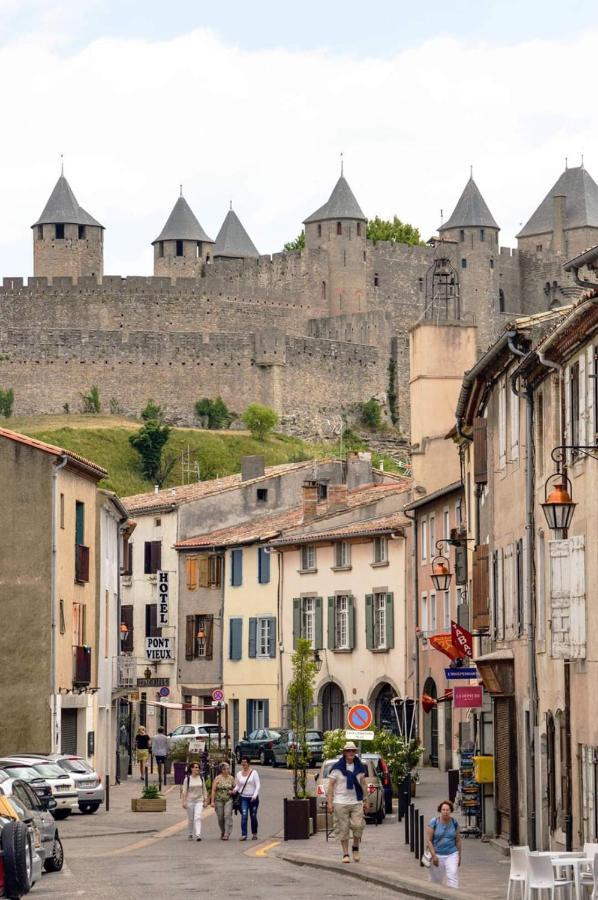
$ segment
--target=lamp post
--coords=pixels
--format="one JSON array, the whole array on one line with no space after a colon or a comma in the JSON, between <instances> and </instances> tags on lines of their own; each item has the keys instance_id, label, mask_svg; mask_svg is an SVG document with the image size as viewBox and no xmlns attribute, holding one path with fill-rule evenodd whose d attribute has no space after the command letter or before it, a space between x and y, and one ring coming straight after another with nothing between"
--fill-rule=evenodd
<instances>
[{"instance_id":1,"label":"lamp post","mask_svg":"<svg viewBox=\"0 0 598 900\"><path fill-rule=\"evenodd\" d=\"M549 528L554 532L566 533L572 521L576 506L571 497L571 483L567 476L558 471L548 477L545 483L545 500L541 505ZM555 482L552 487L549 494L549 487L551 482Z\"/></svg>"}]
</instances>

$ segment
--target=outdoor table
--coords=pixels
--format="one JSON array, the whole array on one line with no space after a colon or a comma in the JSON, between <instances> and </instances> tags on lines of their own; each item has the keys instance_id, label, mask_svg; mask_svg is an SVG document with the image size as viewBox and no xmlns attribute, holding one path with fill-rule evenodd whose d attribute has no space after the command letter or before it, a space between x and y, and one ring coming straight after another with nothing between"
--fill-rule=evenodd
<instances>
[{"instance_id":1,"label":"outdoor table","mask_svg":"<svg viewBox=\"0 0 598 900\"><path fill-rule=\"evenodd\" d=\"M550 854L552 864L554 868L572 868L575 888L575 896L576 900L582 900L580 877L580 870L582 865L593 865L593 859L579 854L575 855L571 853L565 854Z\"/></svg>"}]
</instances>

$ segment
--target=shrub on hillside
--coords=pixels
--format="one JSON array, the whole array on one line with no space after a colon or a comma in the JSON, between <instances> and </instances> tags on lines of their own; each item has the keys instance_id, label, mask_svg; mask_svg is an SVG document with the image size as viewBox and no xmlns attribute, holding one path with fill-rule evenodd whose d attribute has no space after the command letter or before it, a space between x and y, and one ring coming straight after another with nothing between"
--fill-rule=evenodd
<instances>
[{"instance_id":1,"label":"shrub on hillside","mask_svg":"<svg viewBox=\"0 0 598 900\"><path fill-rule=\"evenodd\" d=\"M83 413L98 414L101 410L101 404L99 390L96 385L92 385L88 394L81 393L82 403L82 409Z\"/></svg>"},{"instance_id":2,"label":"shrub on hillside","mask_svg":"<svg viewBox=\"0 0 598 900\"><path fill-rule=\"evenodd\" d=\"M380 404L373 398L364 403L360 404L360 420L362 425L367 428L376 429L380 428L382 423L382 416Z\"/></svg>"},{"instance_id":3,"label":"shrub on hillside","mask_svg":"<svg viewBox=\"0 0 598 900\"><path fill-rule=\"evenodd\" d=\"M0 415L2 415L6 418L8 418L12 415L14 399L14 392L12 388L4 390L0 388Z\"/></svg>"},{"instance_id":4,"label":"shrub on hillside","mask_svg":"<svg viewBox=\"0 0 598 900\"><path fill-rule=\"evenodd\" d=\"M235 416L228 408L220 396L214 399L206 398L197 401L195 405L195 410L198 417L206 417L208 429L218 430L228 428Z\"/></svg>"},{"instance_id":5,"label":"shrub on hillside","mask_svg":"<svg viewBox=\"0 0 598 900\"><path fill-rule=\"evenodd\" d=\"M243 422L251 433L253 437L262 440L271 432L278 422L279 418L276 412L269 407L255 403L249 405L243 415Z\"/></svg>"},{"instance_id":6,"label":"shrub on hillside","mask_svg":"<svg viewBox=\"0 0 598 900\"><path fill-rule=\"evenodd\" d=\"M163 422L163 414L160 406L153 401L153 399L149 399L145 407L140 414L143 421L146 422L152 421L159 422Z\"/></svg>"},{"instance_id":7,"label":"shrub on hillside","mask_svg":"<svg viewBox=\"0 0 598 900\"><path fill-rule=\"evenodd\" d=\"M129 436L129 441L141 458L141 465L144 476L153 483L161 486L165 481L175 462L175 457L162 464L162 453L164 446L167 442L170 434L170 427L155 420L149 420L134 435Z\"/></svg>"}]
</instances>

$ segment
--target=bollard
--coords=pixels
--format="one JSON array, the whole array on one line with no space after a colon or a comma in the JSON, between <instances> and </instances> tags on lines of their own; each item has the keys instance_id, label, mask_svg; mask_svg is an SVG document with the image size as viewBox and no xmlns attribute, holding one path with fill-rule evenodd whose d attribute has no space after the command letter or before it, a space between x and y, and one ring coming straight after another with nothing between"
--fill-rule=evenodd
<instances>
[{"instance_id":1,"label":"bollard","mask_svg":"<svg viewBox=\"0 0 598 900\"><path fill-rule=\"evenodd\" d=\"M420 860L420 865L424 866L421 862L421 858L423 854L425 848L424 841L424 816L420 814L419 821L419 840L420 852L419 856Z\"/></svg>"},{"instance_id":2,"label":"bollard","mask_svg":"<svg viewBox=\"0 0 598 900\"><path fill-rule=\"evenodd\" d=\"M148 785L148 767L146 766L144 770L144 780L145 786L147 789Z\"/></svg>"},{"instance_id":3,"label":"bollard","mask_svg":"<svg viewBox=\"0 0 598 900\"><path fill-rule=\"evenodd\" d=\"M408 810L409 820L409 842L410 852L414 852L414 837L415 833L414 820L414 814L415 808L411 803Z\"/></svg>"},{"instance_id":4,"label":"bollard","mask_svg":"<svg viewBox=\"0 0 598 900\"><path fill-rule=\"evenodd\" d=\"M404 822L405 838L404 840L405 844L409 844L409 807L404 813Z\"/></svg>"},{"instance_id":5,"label":"bollard","mask_svg":"<svg viewBox=\"0 0 598 900\"><path fill-rule=\"evenodd\" d=\"M416 858L419 859L421 855L420 853L419 832L419 810L415 808L414 815L414 823L413 821L414 829L414 853Z\"/></svg>"},{"instance_id":6,"label":"bollard","mask_svg":"<svg viewBox=\"0 0 598 900\"><path fill-rule=\"evenodd\" d=\"M105 796L105 808L106 812L109 812L110 806L110 778L109 773L106 773L104 778Z\"/></svg>"}]
</instances>

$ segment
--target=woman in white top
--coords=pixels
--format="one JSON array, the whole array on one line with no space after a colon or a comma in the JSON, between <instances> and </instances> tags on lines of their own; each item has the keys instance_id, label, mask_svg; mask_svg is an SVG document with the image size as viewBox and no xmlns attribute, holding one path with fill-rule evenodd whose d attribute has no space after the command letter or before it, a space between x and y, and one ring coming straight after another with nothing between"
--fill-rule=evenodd
<instances>
[{"instance_id":1,"label":"woman in white top","mask_svg":"<svg viewBox=\"0 0 598 900\"><path fill-rule=\"evenodd\" d=\"M240 798L241 806L241 841L247 841L247 826L248 812L251 822L252 840L257 840L258 828L257 812L259 804L260 780L257 771L251 767L249 758L244 757L241 761L241 768L236 774L233 794L237 794Z\"/></svg>"},{"instance_id":2,"label":"woman in white top","mask_svg":"<svg viewBox=\"0 0 598 900\"><path fill-rule=\"evenodd\" d=\"M201 777L199 763L193 763L188 767L186 777L182 787L182 807L187 810L189 834L187 839L201 841L201 825L204 806L209 806L209 798L204 779Z\"/></svg>"}]
</instances>

